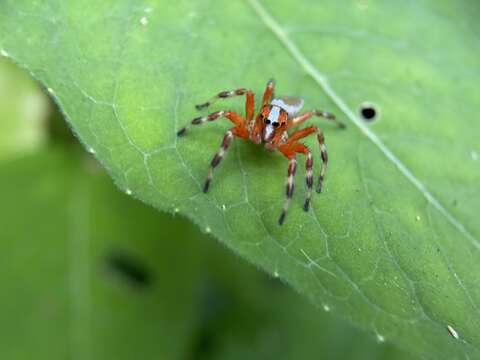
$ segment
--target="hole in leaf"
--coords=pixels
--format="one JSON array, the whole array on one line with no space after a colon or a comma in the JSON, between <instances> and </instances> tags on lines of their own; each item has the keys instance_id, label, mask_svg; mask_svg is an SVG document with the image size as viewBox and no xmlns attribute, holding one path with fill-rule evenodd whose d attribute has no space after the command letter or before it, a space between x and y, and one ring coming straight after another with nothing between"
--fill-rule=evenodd
<instances>
[{"instance_id":1,"label":"hole in leaf","mask_svg":"<svg viewBox=\"0 0 480 360\"><path fill-rule=\"evenodd\" d=\"M360 107L359 112L361 116L365 121L370 122L375 121L378 117L378 111L375 105L374 105L370 103L363 103Z\"/></svg>"},{"instance_id":2,"label":"hole in leaf","mask_svg":"<svg viewBox=\"0 0 480 360\"><path fill-rule=\"evenodd\" d=\"M142 288L149 287L151 284L151 275L147 268L137 259L124 252L116 251L107 256L106 261L109 269L113 271L122 280L130 285Z\"/></svg>"}]
</instances>

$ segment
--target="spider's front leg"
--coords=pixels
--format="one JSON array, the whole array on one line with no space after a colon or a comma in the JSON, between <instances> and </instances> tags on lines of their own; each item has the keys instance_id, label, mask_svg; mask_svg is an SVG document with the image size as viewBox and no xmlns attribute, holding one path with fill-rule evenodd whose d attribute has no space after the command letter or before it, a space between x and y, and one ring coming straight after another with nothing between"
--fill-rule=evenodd
<instances>
[{"instance_id":1,"label":"spider's front leg","mask_svg":"<svg viewBox=\"0 0 480 360\"><path fill-rule=\"evenodd\" d=\"M242 116L235 112L229 111L220 110L212 113L208 115L194 118L189 124L180 129L177 133L178 136L182 136L186 133L190 126L195 125L201 125L207 122L213 121L221 117L224 117L228 119L237 126L242 126L245 122Z\"/></svg>"},{"instance_id":2,"label":"spider's front leg","mask_svg":"<svg viewBox=\"0 0 480 360\"><path fill-rule=\"evenodd\" d=\"M219 99L223 99L236 96L240 96L246 94L247 98L247 107L246 111L248 120L252 120L248 116L250 109L253 117L253 92L244 88L237 88L239 89L228 91L222 91L204 103L196 105L197 110L203 109L211 105ZM269 104L273 95L275 84L274 79L268 81L263 95L262 106ZM248 107L250 101L252 105L251 109Z\"/></svg>"},{"instance_id":3,"label":"spider's front leg","mask_svg":"<svg viewBox=\"0 0 480 360\"><path fill-rule=\"evenodd\" d=\"M243 88L237 88L239 89L228 91L222 91L217 94L204 103L196 105L195 106L197 110L201 110L211 105L219 99L223 99L235 96L239 96L244 95L247 91L247 89Z\"/></svg>"},{"instance_id":4,"label":"spider's front leg","mask_svg":"<svg viewBox=\"0 0 480 360\"><path fill-rule=\"evenodd\" d=\"M233 138L235 136L245 139L248 139L248 130L242 125L233 128L227 131L224 137L219 149L213 157L203 189L204 193L208 192L213 176L214 169L218 166L222 159L225 153L228 149Z\"/></svg>"},{"instance_id":5,"label":"spider's front leg","mask_svg":"<svg viewBox=\"0 0 480 360\"><path fill-rule=\"evenodd\" d=\"M276 82L272 79L268 81L263 95L262 106L262 107L270 103L272 98L274 94L275 83Z\"/></svg>"},{"instance_id":6,"label":"spider's front leg","mask_svg":"<svg viewBox=\"0 0 480 360\"><path fill-rule=\"evenodd\" d=\"M246 95L246 113L248 119L249 112L251 112L253 117L254 108L253 103L254 95L252 91L244 88L239 88L239 89L228 91L222 91L204 103L196 105L195 106L197 110L201 110L211 105L219 99L225 99L230 97Z\"/></svg>"}]
</instances>

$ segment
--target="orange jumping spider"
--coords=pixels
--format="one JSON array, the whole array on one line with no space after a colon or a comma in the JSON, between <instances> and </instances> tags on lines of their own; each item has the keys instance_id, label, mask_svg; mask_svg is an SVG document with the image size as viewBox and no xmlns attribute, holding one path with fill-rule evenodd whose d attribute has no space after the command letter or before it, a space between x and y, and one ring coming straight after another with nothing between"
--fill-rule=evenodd
<instances>
[{"instance_id":1,"label":"orange jumping spider","mask_svg":"<svg viewBox=\"0 0 480 360\"><path fill-rule=\"evenodd\" d=\"M337 120L333 114L318 110L312 110L299 115L295 116L302 107L304 102L300 97L289 97L273 98L274 86L274 81L270 80L267 84L263 97L261 109L255 118L254 93L242 87L233 91L222 91L205 103L195 106L199 110L205 108L212 104L216 99L232 97L246 94L246 116L244 117L235 112L222 110L214 112L206 116L194 118L191 123L179 130L177 136L185 135L189 126L203 124L208 121L213 121L223 116L231 121L235 126L226 132L219 150L212 159L207 178L203 190L206 194L213 177L213 171L220 163L234 136L251 141L256 144L264 144L265 148L271 151L278 150L289 160L285 203L278 221L280 225L284 222L294 190L294 177L296 170L296 153L302 153L306 155L306 183L307 191L303 209L308 212L310 204L313 182L313 157L308 147L297 141L311 134L316 134L319 144L322 163L316 192L320 193L322 189L322 183L325 176L328 158L323 132L313 125L288 134L287 130L303 123L313 116L321 117L335 122L341 128L345 128L344 124Z\"/></svg>"}]
</instances>

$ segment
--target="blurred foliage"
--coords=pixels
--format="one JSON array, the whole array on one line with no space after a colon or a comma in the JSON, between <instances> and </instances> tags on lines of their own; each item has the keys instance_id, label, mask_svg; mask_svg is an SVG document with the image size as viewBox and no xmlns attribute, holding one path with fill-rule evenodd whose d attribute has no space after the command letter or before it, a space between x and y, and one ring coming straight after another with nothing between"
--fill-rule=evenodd
<instances>
[{"instance_id":1,"label":"blurred foliage","mask_svg":"<svg viewBox=\"0 0 480 360\"><path fill-rule=\"evenodd\" d=\"M411 359L388 344L382 343L306 303L304 299L277 280L266 275L233 255L210 237L202 234L185 219L160 213L119 192L93 158L72 141L67 141L65 124L53 110L48 125L48 141L35 151L8 159L0 156L0 230L0 282L3 286L0 301L0 359L124 359L286 359ZM0 88L0 104L25 104L24 96L43 99L40 108L54 108L32 81L10 64L1 61L0 72L34 90L34 94L20 91L15 87ZM8 118L13 123L29 119L21 115ZM15 114L22 114L21 109L9 109ZM44 128L38 130L45 139Z\"/></svg>"},{"instance_id":2,"label":"blurred foliage","mask_svg":"<svg viewBox=\"0 0 480 360\"><path fill-rule=\"evenodd\" d=\"M33 82L28 74L23 71L16 66L9 60L4 57L0 56L0 161L4 159L22 155L27 153L31 153L45 144L47 137L46 120L50 112L50 108L46 95L39 91L39 85Z\"/></svg>"}]
</instances>

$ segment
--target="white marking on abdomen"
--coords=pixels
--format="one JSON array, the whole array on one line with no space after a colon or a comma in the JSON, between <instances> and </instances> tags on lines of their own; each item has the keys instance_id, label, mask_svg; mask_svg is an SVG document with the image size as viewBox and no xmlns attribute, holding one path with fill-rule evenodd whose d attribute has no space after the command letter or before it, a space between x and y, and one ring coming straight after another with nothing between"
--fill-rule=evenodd
<instances>
[{"instance_id":1,"label":"white marking on abdomen","mask_svg":"<svg viewBox=\"0 0 480 360\"><path fill-rule=\"evenodd\" d=\"M304 101L302 98L292 97L287 97L283 98L275 99L271 102L272 105L277 106L283 109L287 112L289 116L293 116L295 114L303 107Z\"/></svg>"}]
</instances>

